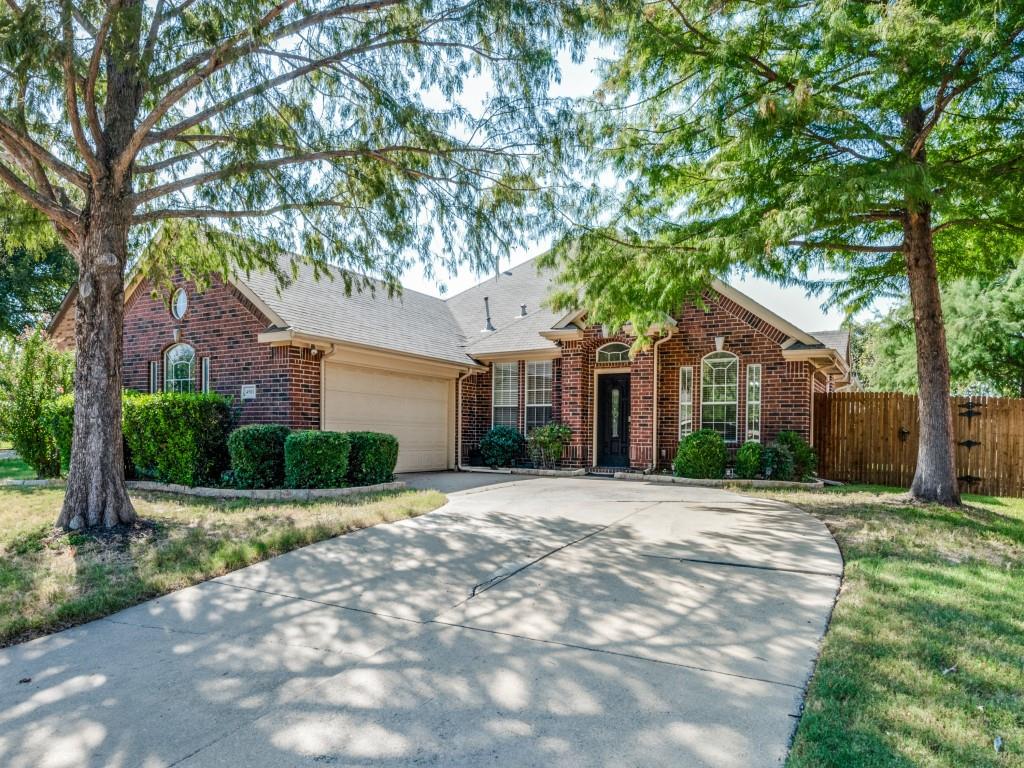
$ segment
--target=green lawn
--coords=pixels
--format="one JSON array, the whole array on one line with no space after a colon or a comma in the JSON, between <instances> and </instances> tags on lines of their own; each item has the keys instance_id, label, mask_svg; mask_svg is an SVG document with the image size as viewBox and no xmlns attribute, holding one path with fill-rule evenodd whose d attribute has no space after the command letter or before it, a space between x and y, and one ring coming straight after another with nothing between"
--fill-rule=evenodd
<instances>
[{"instance_id":1,"label":"green lawn","mask_svg":"<svg viewBox=\"0 0 1024 768\"><path fill-rule=\"evenodd\" d=\"M19 459L7 459L5 460L0 460L0 480L7 479L31 479L36 477L36 473L25 463Z\"/></svg>"},{"instance_id":2,"label":"green lawn","mask_svg":"<svg viewBox=\"0 0 1024 768\"><path fill-rule=\"evenodd\" d=\"M444 504L445 496L433 491L403 491L355 496L343 499L306 503L273 503L190 499L160 494L132 494L142 525L131 531L96 535L55 531L53 527L63 496L62 488L0 488L0 647L94 619L146 600L308 544L376 524L420 515Z\"/></svg>"},{"instance_id":3,"label":"green lawn","mask_svg":"<svg viewBox=\"0 0 1024 768\"><path fill-rule=\"evenodd\" d=\"M916 766L951 768L1024 765L1024 500L966 496L967 507L961 510L907 503L905 493L891 489L856 486L816 493L780 491L757 493L791 503L823 519L838 541L845 561L845 577L788 762L789 768L898 768Z\"/></svg>"}]
</instances>

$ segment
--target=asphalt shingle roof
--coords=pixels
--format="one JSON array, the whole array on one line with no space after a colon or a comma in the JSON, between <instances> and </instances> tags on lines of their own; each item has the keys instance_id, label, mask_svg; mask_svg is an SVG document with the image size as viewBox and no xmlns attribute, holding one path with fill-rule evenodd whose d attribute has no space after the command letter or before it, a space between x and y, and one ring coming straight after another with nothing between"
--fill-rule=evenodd
<instances>
[{"instance_id":1,"label":"asphalt shingle roof","mask_svg":"<svg viewBox=\"0 0 1024 768\"><path fill-rule=\"evenodd\" d=\"M812 336L824 344L824 345L837 351L844 360L849 360L849 350L850 334L848 330L844 329L835 329L837 330L816 331L811 333Z\"/></svg>"},{"instance_id":2,"label":"asphalt shingle roof","mask_svg":"<svg viewBox=\"0 0 1024 768\"><path fill-rule=\"evenodd\" d=\"M473 364L466 352L463 333L443 300L407 289L390 298L383 283L375 282L372 288L346 294L344 282L336 269L334 279L324 276L316 280L312 265L300 264L296 278L280 289L277 279L267 271L238 277L285 322L286 326L296 332L460 364Z\"/></svg>"}]
</instances>

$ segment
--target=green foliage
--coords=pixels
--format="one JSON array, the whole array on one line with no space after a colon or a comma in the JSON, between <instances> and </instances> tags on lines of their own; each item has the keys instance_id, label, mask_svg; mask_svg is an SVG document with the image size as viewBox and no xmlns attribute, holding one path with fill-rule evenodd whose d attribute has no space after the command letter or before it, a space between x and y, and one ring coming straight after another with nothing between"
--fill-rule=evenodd
<instances>
[{"instance_id":1,"label":"green foliage","mask_svg":"<svg viewBox=\"0 0 1024 768\"><path fill-rule=\"evenodd\" d=\"M702 429L689 434L680 441L673 465L674 474L679 477L709 479L724 478L727 459L727 451L724 440L716 430Z\"/></svg>"},{"instance_id":2,"label":"green foliage","mask_svg":"<svg viewBox=\"0 0 1024 768\"><path fill-rule=\"evenodd\" d=\"M491 428L480 442L480 449L485 465L492 467L511 467L523 454L527 443L519 431L511 427L499 425Z\"/></svg>"},{"instance_id":3,"label":"green foliage","mask_svg":"<svg viewBox=\"0 0 1024 768\"><path fill-rule=\"evenodd\" d=\"M185 393L159 393L125 397L122 402L124 435L138 476L163 482L197 486L217 479L227 465L227 440L231 425L230 403L227 398L213 394Z\"/></svg>"},{"instance_id":4,"label":"green foliage","mask_svg":"<svg viewBox=\"0 0 1024 768\"><path fill-rule=\"evenodd\" d=\"M337 432L313 430L303 430L289 433L284 443L285 486L289 488L337 488L345 486L349 467L350 440L346 434Z\"/></svg>"},{"instance_id":5,"label":"green foliage","mask_svg":"<svg viewBox=\"0 0 1024 768\"><path fill-rule=\"evenodd\" d=\"M0 296L6 297L0 305L0 334L20 335L26 328L47 320L57 312L65 296L77 277L77 265L65 247L58 243L50 243L45 248L35 249L12 245L10 239L0 234Z\"/></svg>"},{"instance_id":6,"label":"green foliage","mask_svg":"<svg viewBox=\"0 0 1024 768\"><path fill-rule=\"evenodd\" d=\"M569 427L557 422L548 422L550 423L532 429L527 438L527 448L529 456L536 466L541 467L554 468L562 458L565 449L571 438L572 432Z\"/></svg>"},{"instance_id":7,"label":"green foliage","mask_svg":"<svg viewBox=\"0 0 1024 768\"><path fill-rule=\"evenodd\" d=\"M789 430L779 432L775 442L788 448L793 460L793 473L796 480L803 481L811 479L817 470L817 457L815 451L799 433Z\"/></svg>"},{"instance_id":8,"label":"green foliage","mask_svg":"<svg viewBox=\"0 0 1024 768\"><path fill-rule=\"evenodd\" d=\"M579 223L545 259L561 267L566 283L555 304L590 309L593 322L647 327L701 294L712 277L726 278L733 270L826 292L833 302L855 311L878 297L907 295L903 224L912 214L930 216L940 278L1005 273L1021 254L1024 177L1016 160L1024 153L1024 101L1019 97L1024 68L1024 5L940 1L929 3L781 3L759 0L710 5L700 0L659 4L627 4L609 13L593 13L592 22L615 52L592 103L560 126L551 150L555 164L594 179L609 172L630 182L582 194L570 183L555 209ZM832 281L809 278L817 268L838 277Z\"/></svg>"},{"instance_id":9,"label":"green foliage","mask_svg":"<svg viewBox=\"0 0 1024 768\"><path fill-rule=\"evenodd\" d=\"M991 280L970 279L954 282L943 289L944 318L949 352L952 392L961 395L990 394L1024 398L1024 262L1011 272ZM917 369L912 307L904 300L884 315L860 325L855 329L859 352L854 361L858 378L866 389L877 391L899 391L913 393L917 391Z\"/></svg>"},{"instance_id":10,"label":"green foliage","mask_svg":"<svg viewBox=\"0 0 1024 768\"><path fill-rule=\"evenodd\" d=\"M0 338L0 434L10 439L14 448L25 462L33 468L39 477L56 477L60 475L60 453L58 445L50 433L41 427L43 411L47 403L71 390L73 377L73 361L70 355L58 351L50 345L41 331L37 330L17 340Z\"/></svg>"},{"instance_id":11,"label":"green foliage","mask_svg":"<svg viewBox=\"0 0 1024 768\"><path fill-rule=\"evenodd\" d=\"M736 455L736 465L735 470L736 476L742 479L752 479L758 477L762 471L763 461L763 447L760 442L752 441L748 441L739 448Z\"/></svg>"},{"instance_id":12,"label":"green foliage","mask_svg":"<svg viewBox=\"0 0 1024 768\"><path fill-rule=\"evenodd\" d=\"M270 424L257 424L240 427L229 434L227 442L232 473L237 487L261 489L281 487L284 481L285 451L285 443L291 431L287 426Z\"/></svg>"},{"instance_id":13,"label":"green foliage","mask_svg":"<svg viewBox=\"0 0 1024 768\"><path fill-rule=\"evenodd\" d=\"M764 448L763 455L764 468L763 472L766 479L782 481L791 481L796 478L794 456L788 445L777 441Z\"/></svg>"},{"instance_id":14,"label":"green foliage","mask_svg":"<svg viewBox=\"0 0 1024 768\"><path fill-rule=\"evenodd\" d=\"M74 395L66 394L46 403L42 411L40 423L42 428L49 433L54 440L59 452L62 471L67 471L70 465L73 436L74 414ZM137 474L132 458L131 449L126 438L123 442L124 470L126 479L134 479ZM128 390L123 393L122 406L122 415L132 406L132 399L143 396ZM142 473L148 476L153 476L153 470Z\"/></svg>"},{"instance_id":15,"label":"green foliage","mask_svg":"<svg viewBox=\"0 0 1024 768\"><path fill-rule=\"evenodd\" d=\"M365 431L346 433L351 444L348 481L351 486L366 486L389 482L393 480L398 455L399 445L397 438L391 434Z\"/></svg>"}]
</instances>

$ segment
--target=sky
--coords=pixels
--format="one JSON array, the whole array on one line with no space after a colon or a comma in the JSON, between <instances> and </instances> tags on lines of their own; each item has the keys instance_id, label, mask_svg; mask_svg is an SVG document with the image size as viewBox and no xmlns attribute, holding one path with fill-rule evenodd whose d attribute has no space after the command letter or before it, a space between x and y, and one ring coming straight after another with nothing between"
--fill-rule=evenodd
<instances>
[{"instance_id":1,"label":"sky","mask_svg":"<svg viewBox=\"0 0 1024 768\"><path fill-rule=\"evenodd\" d=\"M842 312L834 310L827 312L821 308L819 298L807 296L802 289L791 287L783 288L762 279L732 275L726 282L798 327L810 332L838 328L844 319ZM593 48L582 62L574 63L567 54L559 57L562 79L551 87L550 93L557 97L581 97L589 95L600 84L596 71L600 58L611 53L606 50ZM437 296L451 296L476 284L489 275L475 275L467 266L458 274L450 274L442 268L437 268L434 279L425 279L421 265L417 265L403 274L402 281L406 288ZM465 106L486 103L489 84L487 77L480 77L467 82L460 101ZM532 247L515 252L509 261L500 265L500 269L508 269L542 253L549 247L550 242L537 242Z\"/></svg>"}]
</instances>

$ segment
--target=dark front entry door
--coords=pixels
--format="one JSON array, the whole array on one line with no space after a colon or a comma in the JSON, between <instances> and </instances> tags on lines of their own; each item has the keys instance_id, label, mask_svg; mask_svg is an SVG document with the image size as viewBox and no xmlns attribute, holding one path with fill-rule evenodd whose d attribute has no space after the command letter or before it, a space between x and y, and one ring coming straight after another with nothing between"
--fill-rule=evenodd
<instances>
[{"instance_id":1,"label":"dark front entry door","mask_svg":"<svg viewBox=\"0 0 1024 768\"><path fill-rule=\"evenodd\" d=\"M628 373L598 375L597 433L598 439L597 452L597 462L598 466L623 467L629 466L629 440L630 382Z\"/></svg>"}]
</instances>

